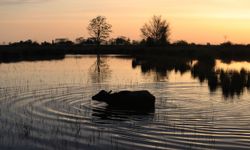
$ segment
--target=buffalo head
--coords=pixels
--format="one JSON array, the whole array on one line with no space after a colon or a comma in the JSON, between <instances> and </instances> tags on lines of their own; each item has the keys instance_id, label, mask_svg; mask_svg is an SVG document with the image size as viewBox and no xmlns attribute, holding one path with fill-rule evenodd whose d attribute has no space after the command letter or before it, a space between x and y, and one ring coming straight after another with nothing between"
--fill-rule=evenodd
<instances>
[{"instance_id":1,"label":"buffalo head","mask_svg":"<svg viewBox=\"0 0 250 150\"><path fill-rule=\"evenodd\" d=\"M108 100L108 98L110 95L112 91L106 92L108 91L102 90L100 92L92 97L93 100L101 101L105 101L107 98Z\"/></svg>"}]
</instances>

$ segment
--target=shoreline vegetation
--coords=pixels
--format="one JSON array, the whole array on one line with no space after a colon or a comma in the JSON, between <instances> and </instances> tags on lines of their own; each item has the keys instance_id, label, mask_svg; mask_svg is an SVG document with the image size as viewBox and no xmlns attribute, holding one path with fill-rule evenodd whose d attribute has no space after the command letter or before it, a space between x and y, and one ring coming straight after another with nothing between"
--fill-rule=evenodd
<instances>
[{"instance_id":1,"label":"shoreline vegetation","mask_svg":"<svg viewBox=\"0 0 250 150\"><path fill-rule=\"evenodd\" d=\"M154 57L152 56L161 57L174 57L178 58L201 59L212 59L235 60L239 60L250 61L250 45L233 45L229 44L221 45L198 45L192 44L182 45L170 44L163 46L132 45L98 45L100 46L92 45L85 45L71 44L67 45L55 44L46 45L34 44L28 44L21 43L13 45L0 45L0 62L9 62L25 60L30 60L30 61L42 59L48 60L53 59L61 59L65 57L65 55L79 54L88 55L113 55L111 54L120 55L127 55L133 57Z\"/></svg>"},{"instance_id":2,"label":"shoreline vegetation","mask_svg":"<svg viewBox=\"0 0 250 150\"><path fill-rule=\"evenodd\" d=\"M160 16L153 16L148 22L144 24L140 30L143 38L141 41L130 40L129 38L122 36L115 38L108 39L112 30L112 25L108 23L106 17L102 16L98 16L90 20L87 30L88 30L90 36L89 38L79 37L73 42L66 38L61 38L53 40L51 43L47 41L40 43L30 40L17 42L6 45L0 45L0 62L16 62L24 60L32 61L36 60L40 60L63 59L68 54L80 54L105 55L109 54L126 55L133 57L145 57L150 59L150 57L157 57L161 58L168 57L183 58L203 60L219 59L230 60L250 60L250 44L246 45L234 44L229 41L225 41L224 43L217 45L211 45L209 42L205 45L191 43L181 40L171 43L169 39L170 35L170 25L166 20Z\"/></svg>"}]
</instances>

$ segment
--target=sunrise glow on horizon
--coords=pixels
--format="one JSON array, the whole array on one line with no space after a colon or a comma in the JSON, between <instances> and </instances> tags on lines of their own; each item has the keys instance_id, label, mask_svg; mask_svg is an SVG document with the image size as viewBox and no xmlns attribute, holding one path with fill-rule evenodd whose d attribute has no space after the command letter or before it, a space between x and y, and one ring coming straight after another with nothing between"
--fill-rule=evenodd
<instances>
[{"instance_id":1,"label":"sunrise glow on horizon","mask_svg":"<svg viewBox=\"0 0 250 150\"><path fill-rule=\"evenodd\" d=\"M228 40L234 43L238 43L243 44L250 43L250 8L250 0L211 0L207 1L193 0L158 0L154 1L146 0L129 0L125 1L109 0L93 0L89 1L85 0L76 0L72 1L64 0L0 0L0 43L5 42L11 42L30 39L35 40L40 42L45 41L50 41L56 38L68 38L72 41L78 37L83 37L87 38L89 36L86 28L90 20L96 16L101 15L107 17L108 21L113 27L113 32L111 37L124 36L137 40L141 39L140 27L154 15L160 15L170 23L171 36L170 37L171 42L179 40L184 40L189 42L202 43L221 43Z\"/></svg>"}]
</instances>

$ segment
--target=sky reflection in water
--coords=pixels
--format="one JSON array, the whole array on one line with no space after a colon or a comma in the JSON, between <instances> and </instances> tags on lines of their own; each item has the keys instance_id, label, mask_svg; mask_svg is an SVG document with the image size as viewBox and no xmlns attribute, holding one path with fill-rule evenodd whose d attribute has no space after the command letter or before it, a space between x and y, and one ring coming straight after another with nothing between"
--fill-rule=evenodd
<instances>
[{"instance_id":1,"label":"sky reflection in water","mask_svg":"<svg viewBox=\"0 0 250 150\"><path fill-rule=\"evenodd\" d=\"M0 122L0 149L6 149L10 148L17 149L116 149L164 149L168 148L189 149L196 149L207 148L212 149L225 148L234 148L241 149L250 147L250 130L249 126L250 118L250 110L248 86L249 69L241 70L240 63L244 68L248 62L238 63L240 62L227 63L217 60L196 61L177 59L132 58L108 56L67 56L64 60L6 63L0 63ZM154 111L143 114L131 111L113 109L103 103L91 101L91 96L97 93L101 89L118 91L123 89L134 90L148 90L156 96L156 107Z\"/></svg>"}]
</instances>

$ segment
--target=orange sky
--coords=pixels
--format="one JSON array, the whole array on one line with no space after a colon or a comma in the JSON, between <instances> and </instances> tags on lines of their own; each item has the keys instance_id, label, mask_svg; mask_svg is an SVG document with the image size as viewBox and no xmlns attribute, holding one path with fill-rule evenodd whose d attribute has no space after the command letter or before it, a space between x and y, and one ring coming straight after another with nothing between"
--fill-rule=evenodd
<instances>
[{"instance_id":1,"label":"orange sky","mask_svg":"<svg viewBox=\"0 0 250 150\"><path fill-rule=\"evenodd\" d=\"M161 15L169 21L171 29L171 41L181 40L185 40L189 42L202 43L220 43L225 41L225 37L229 40L235 43L250 43L250 0L211 0L207 1L195 0L130 0L123 1L111 0L93 0L89 1L85 0L6 0L0 0L0 42L19 41L19 40L32 39L40 42L45 40L50 41L53 39L67 37L73 40L79 36L88 37L86 28L90 19L98 15L103 15L107 17L109 22L113 25L113 29L112 38L121 35L130 37L132 39L140 39L140 27L154 15Z\"/></svg>"}]
</instances>

